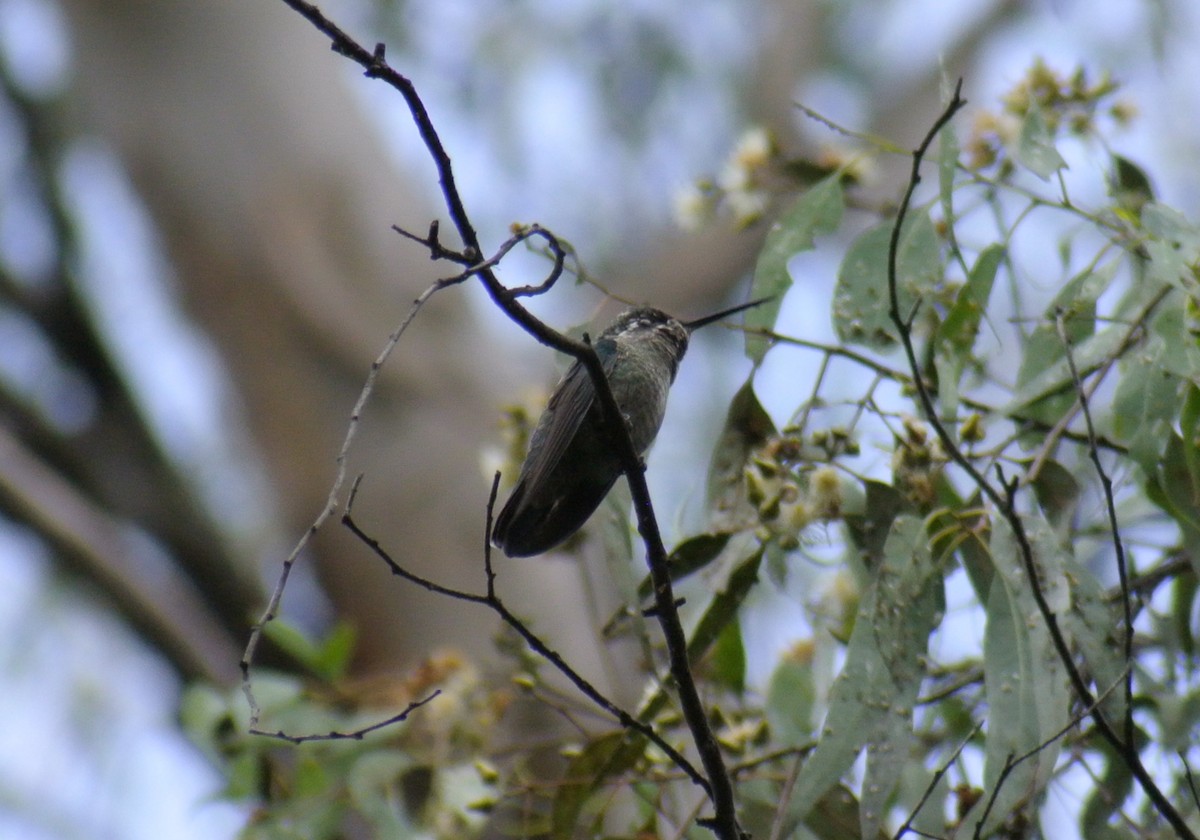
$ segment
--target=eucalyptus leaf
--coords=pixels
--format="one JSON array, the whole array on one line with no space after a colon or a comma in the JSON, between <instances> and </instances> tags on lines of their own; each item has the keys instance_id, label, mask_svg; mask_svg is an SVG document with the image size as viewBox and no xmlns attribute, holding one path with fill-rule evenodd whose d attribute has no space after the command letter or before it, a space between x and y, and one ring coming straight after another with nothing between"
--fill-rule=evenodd
<instances>
[{"instance_id":1,"label":"eucalyptus leaf","mask_svg":"<svg viewBox=\"0 0 1200 840\"><path fill-rule=\"evenodd\" d=\"M1154 345L1155 359L1164 370L1186 380L1200 380L1200 334L1196 320L1195 300L1175 293L1166 297L1157 307L1150 324L1151 341Z\"/></svg>"},{"instance_id":2,"label":"eucalyptus leaf","mask_svg":"<svg viewBox=\"0 0 1200 840\"><path fill-rule=\"evenodd\" d=\"M834 293L833 310L834 325L840 341L864 345L876 349L885 349L897 342L895 326L890 317L890 300L888 292L888 256L893 224L888 222L867 230L853 241L840 267ZM928 296L943 277L940 244L927 208L911 212L902 230L897 250L897 295L902 319L911 316L917 302Z\"/></svg>"},{"instance_id":3,"label":"eucalyptus leaf","mask_svg":"<svg viewBox=\"0 0 1200 840\"><path fill-rule=\"evenodd\" d=\"M940 404L947 417L953 417L956 411L958 391L963 372L970 361L983 314L986 309L997 272L1005 257L1005 249L999 245L992 245L985 249L977 259L966 282L960 290L945 319L939 324L935 337L936 355L934 360L937 367Z\"/></svg>"},{"instance_id":4,"label":"eucalyptus leaf","mask_svg":"<svg viewBox=\"0 0 1200 840\"><path fill-rule=\"evenodd\" d=\"M748 328L773 328L784 295L793 283L787 264L797 253L815 248L815 237L834 231L840 226L844 202L840 172L827 177L804 192L770 228L756 263L751 298L771 297L768 301L747 311L744 322ZM756 364L761 361L769 345L768 341L760 336L746 334L746 355Z\"/></svg>"},{"instance_id":5,"label":"eucalyptus leaf","mask_svg":"<svg viewBox=\"0 0 1200 840\"><path fill-rule=\"evenodd\" d=\"M781 746L798 746L808 742L812 738L814 723L812 719L815 689L811 660L785 656L776 667L768 684L765 705L765 713L772 732L773 741Z\"/></svg>"},{"instance_id":6,"label":"eucalyptus leaf","mask_svg":"<svg viewBox=\"0 0 1200 840\"><path fill-rule=\"evenodd\" d=\"M1039 109L1033 107L1025 116L1014 152L1015 158L1024 166L1040 178L1046 180L1057 171L1066 167L1065 161L1055 146L1055 139Z\"/></svg>"},{"instance_id":7,"label":"eucalyptus leaf","mask_svg":"<svg viewBox=\"0 0 1200 840\"><path fill-rule=\"evenodd\" d=\"M1190 294L1195 294L1197 282L1195 267L1200 260L1200 228L1175 209L1156 202L1149 202L1142 210L1141 219L1143 227L1153 237L1143 246L1149 258L1147 277L1152 283L1168 283Z\"/></svg>"},{"instance_id":8,"label":"eucalyptus leaf","mask_svg":"<svg viewBox=\"0 0 1200 840\"><path fill-rule=\"evenodd\" d=\"M859 613L847 649L845 663L831 690L828 714L817 745L799 773L787 814L792 821L803 820L818 800L837 784L862 749L873 743L879 749L906 754L910 740L912 710L923 675L928 636L939 621L945 604L939 575L932 558L922 520L904 514L895 520L884 549L884 560L875 581L860 603ZM882 774L869 777L868 784L876 786L872 801L884 802L891 794L898 779L881 775L894 765L886 761L876 764ZM868 814L865 809L860 813L861 830L871 836L883 815L880 808Z\"/></svg>"},{"instance_id":9,"label":"eucalyptus leaf","mask_svg":"<svg viewBox=\"0 0 1200 840\"><path fill-rule=\"evenodd\" d=\"M718 634L710 656L711 672L714 682L738 694L745 690L746 654L739 622L731 619Z\"/></svg>"},{"instance_id":10,"label":"eucalyptus leaf","mask_svg":"<svg viewBox=\"0 0 1200 840\"><path fill-rule=\"evenodd\" d=\"M1166 369L1163 363L1165 344L1160 337L1153 336L1142 352L1129 356L1122 365L1121 377L1113 402L1113 432L1116 438L1128 446L1130 457L1147 472L1152 473L1157 469L1172 432L1172 427L1179 414L1185 393L1183 381Z\"/></svg>"},{"instance_id":11,"label":"eucalyptus leaf","mask_svg":"<svg viewBox=\"0 0 1200 840\"><path fill-rule=\"evenodd\" d=\"M603 788L607 780L629 769L637 755L621 748L627 739L624 730L616 730L591 740L568 764L562 778L568 781L557 788L552 807L550 835L556 838L568 838L580 836L580 820L588 802L597 791Z\"/></svg>"},{"instance_id":12,"label":"eucalyptus leaf","mask_svg":"<svg viewBox=\"0 0 1200 840\"><path fill-rule=\"evenodd\" d=\"M844 518L849 538L858 555L858 559L869 569L873 571L881 565L887 539L898 516L902 513L911 511L911 506L892 485L872 480L864 480L866 500L863 514L847 514Z\"/></svg>"},{"instance_id":13,"label":"eucalyptus leaf","mask_svg":"<svg viewBox=\"0 0 1200 840\"><path fill-rule=\"evenodd\" d=\"M757 579L763 555L763 547L756 544L739 558L735 555L724 585L717 590L706 605L703 613L690 633L688 641L688 660L695 663L705 657L720 634L729 623L737 620L738 612ZM638 718L645 720L653 719L667 703L669 694L661 687L642 702L638 711ZM639 743L633 751L640 754L641 748ZM641 741L631 736L630 741Z\"/></svg>"},{"instance_id":14,"label":"eucalyptus leaf","mask_svg":"<svg viewBox=\"0 0 1200 840\"><path fill-rule=\"evenodd\" d=\"M1089 570L1072 561L1065 568L1071 579L1072 600L1070 609L1062 615L1061 624L1063 631L1080 650L1094 684L1094 695L1105 696L1100 707L1109 721L1116 722L1124 719L1127 707L1124 685L1126 666L1124 655L1125 630L1121 613Z\"/></svg>"},{"instance_id":15,"label":"eucalyptus leaf","mask_svg":"<svg viewBox=\"0 0 1200 840\"><path fill-rule=\"evenodd\" d=\"M1196 429L1192 428L1187 441L1180 435L1172 431L1168 439L1163 458L1146 477L1144 488L1148 499L1172 516L1180 529L1186 553L1196 573L1200 575L1200 511L1195 502L1200 496L1200 471L1194 466L1200 459L1197 455Z\"/></svg>"},{"instance_id":16,"label":"eucalyptus leaf","mask_svg":"<svg viewBox=\"0 0 1200 840\"><path fill-rule=\"evenodd\" d=\"M1051 415L1056 423L1065 408L1075 403L1077 396L1074 390L1074 382L1064 348L1059 340L1059 347L1051 351L1050 357L1025 356L1033 366L1039 361L1046 363L1039 371L1019 387L1005 410L1010 414L1021 413L1028 417L1036 404L1055 396L1062 397L1062 407ZM1072 359L1081 378L1086 376L1108 360L1117 356L1128 335L1128 328L1123 325L1116 325L1105 329L1088 338L1080 345L1072 348Z\"/></svg>"},{"instance_id":17,"label":"eucalyptus leaf","mask_svg":"<svg viewBox=\"0 0 1200 840\"><path fill-rule=\"evenodd\" d=\"M1071 697L1064 670L1034 601L1018 544L1007 521L994 521L990 549L997 570L985 607L984 672L989 714L985 746L984 795L962 821L967 830L974 830L990 800L994 803L979 836L987 836L1002 822L1015 814L1027 813L1032 821L1061 749L1061 740L1050 740L1067 726ZM1026 533L1050 534L1047 527L1027 522ZM1053 550L1044 538L1038 538L1037 551ZM1012 769L999 786L1006 765L1012 763ZM1039 576L1043 586L1050 583L1048 574ZM1062 600L1048 592L1047 599Z\"/></svg>"},{"instance_id":18,"label":"eucalyptus leaf","mask_svg":"<svg viewBox=\"0 0 1200 840\"><path fill-rule=\"evenodd\" d=\"M1081 490L1079 482L1071 471L1055 460L1049 458L1042 465L1032 483L1033 488L1040 507L1050 525L1060 539L1067 538L1074 523L1074 518Z\"/></svg>"},{"instance_id":19,"label":"eucalyptus leaf","mask_svg":"<svg viewBox=\"0 0 1200 840\"><path fill-rule=\"evenodd\" d=\"M960 151L957 135L953 122L948 122L940 131L938 137L938 157L939 199L945 220L952 220L956 218L953 210L953 192Z\"/></svg>"},{"instance_id":20,"label":"eucalyptus leaf","mask_svg":"<svg viewBox=\"0 0 1200 840\"><path fill-rule=\"evenodd\" d=\"M1061 318L1076 368L1082 377L1116 354L1128 336L1128 326L1117 324L1095 334L1096 300L1113 283L1120 261L1111 260L1093 269L1082 272L1069 281L1045 310L1044 319L1034 330L1024 344L1016 390L1004 412L1053 425L1077 400L1064 344L1056 322Z\"/></svg>"},{"instance_id":21,"label":"eucalyptus leaf","mask_svg":"<svg viewBox=\"0 0 1200 840\"><path fill-rule=\"evenodd\" d=\"M716 527L740 525L753 515L754 510L747 500L743 477L743 470L752 452L761 446L776 432L774 424L755 394L751 376L733 397L710 464L707 482L707 501Z\"/></svg>"},{"instance_id":22,"label":"eucalyptus leaf","mask_svg":"<svg viewBox=\"0 0 1200 840\"><path fill-rule=\"evenodd\" d=\"M757 581L763 553L762 546L758 548L734 565L724 585L708 604L707 608L691 632L688 642L689 658L695 661L705 654L729 624L736 621L738 611L750 590Z\"/></svg>"}]
</instances>

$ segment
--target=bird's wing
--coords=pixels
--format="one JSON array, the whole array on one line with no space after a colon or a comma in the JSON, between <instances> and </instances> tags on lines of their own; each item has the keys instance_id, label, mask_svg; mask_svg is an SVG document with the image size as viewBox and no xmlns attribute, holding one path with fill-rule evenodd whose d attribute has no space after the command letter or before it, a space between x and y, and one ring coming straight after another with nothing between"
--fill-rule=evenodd
<instances>
[{"instance_id":1,"label":"bird's wing","mask_svg":"<svg viewBox=\"0 0 1200 840\"><path fill-rule=\"evenodd\" d=\"M590 376L583 364L575 361L553 394L531 438L529 453L523 466L519 482L528 486L539 486L546 473L554 469L575 437L595 398L595 390ZM616 359L616 344L610 339L599 339L595 346L606 376L611 375Z\"/></svg>"}]
</instances>

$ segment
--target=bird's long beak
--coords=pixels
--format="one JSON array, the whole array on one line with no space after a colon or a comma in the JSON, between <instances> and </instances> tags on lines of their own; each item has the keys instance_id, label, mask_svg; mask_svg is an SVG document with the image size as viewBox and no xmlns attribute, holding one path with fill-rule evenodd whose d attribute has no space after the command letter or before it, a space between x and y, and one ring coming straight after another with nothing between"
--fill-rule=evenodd
<instances>
[{"instance_id":1,"label":"bird's long beak","mask_svg":"<svg viewBox=\"0 0 1200 840\"><path fill-rule=\"evenodd\" d=\"M681 323L690 332L709 324L720 320L728 316L760 305L773 299L772 295L735 306L704 317Z\"/></svg>"}]
</instances>

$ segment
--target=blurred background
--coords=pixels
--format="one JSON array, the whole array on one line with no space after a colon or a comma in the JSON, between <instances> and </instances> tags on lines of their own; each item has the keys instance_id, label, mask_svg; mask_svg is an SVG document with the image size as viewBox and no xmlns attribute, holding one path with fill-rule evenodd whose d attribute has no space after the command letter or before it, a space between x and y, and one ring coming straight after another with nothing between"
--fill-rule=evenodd
<instances>
[{"instance_id":1,"label":"blurred background","mask_svg":"<svg viewBox=\"0 0 1200 840\"><path fill-rule=\"evenodd\" d=\"M389 228L394 224L422 233L443 214L435 174L399 96L329 50L327 40L279 0L0 0L0 675L0 836L7 838L230 838L248 815L211 799L220 780L175 726L178 692L191 679L235 685L241 649L288 552L322 507L350 412L371 362L420 290L449 270ZM845 140L795 107L798 102L844 125L913 146L940 109L945 80L962 76L972 107L991 107L1038 56L1059 71L1111 72L1137 110L1119 151L1150 171L1161 199L1194 217L1200 205L1200 52L1200 10L1189 0L842 0L651 0L618 6L596 0L329 0L321 8L364 43L387 42L390 63L415 81L453 158L460 187L486 246L499 245L512 222L539 222L573 243L591 273L620 295L693 317L742 295L765 224L680 226L678 204L698 176L719 176L740 136L762 126L788 154L815 158ZM356 517L407 566L450 585L478 589L483 513L503 409L554 382L554 359L490 311L478 289L456 289L433 298L384 369L350 458L350 474L366 471ZM397 583L342 530L327 525L301 558L283 606L287 619L317 635L342 618L358 629L356 671L365 675L405 670L439 647L456 647L485 663L491 654L492 622ZM691 524L688 489L700 479L722 409L748 369L731 335L714 330L688 355L649 472L667 538ZM549 560L504 564L500 583L506 596L587 673L604 673L587 608L603 569ZM834 266L805 262L806 275L785 303L781 320L792 332L828 339L827 315L804 296L827 297ZM564 286L533 308L564 328L616 310L597 291ZM894 200L908 160L899 156L869 174L867 191ZM760 374L766 406L794 406L784 361ZM536 281L546 264L517 253L501 271L510 284Z\"/></svg>"}]
</instances>

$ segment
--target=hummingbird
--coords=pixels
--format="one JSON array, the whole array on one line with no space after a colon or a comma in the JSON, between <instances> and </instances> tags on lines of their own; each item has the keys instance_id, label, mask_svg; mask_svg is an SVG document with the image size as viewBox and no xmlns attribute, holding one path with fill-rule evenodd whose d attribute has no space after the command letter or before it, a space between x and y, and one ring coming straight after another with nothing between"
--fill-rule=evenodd
<instances>
[{"instance_id":1,"label":"hummingbird","mask_svg":"<svg viewBox=\"0 0 1200 840\"><path fill-rule=\"evenodd\" d=\"M547 552L579 530L600 504L622 472L619 456L608 445L603 428L603 411L586 368L577 360L559 381L533 431L528 452L513 490L495 522L491 541L511 557L526 557ZM681 321L660 310L648 307L633 307L623 312L600 335L594 346L625 422L635 451L642 457L655 439L665 414L668 393L694 330L769 300L763 297L692 321Z\"/></svg>"}]
</instances>

